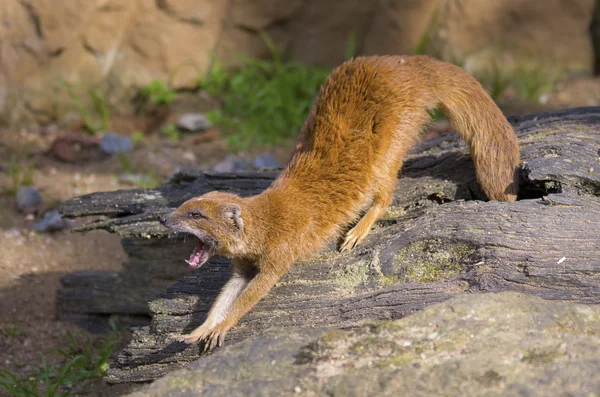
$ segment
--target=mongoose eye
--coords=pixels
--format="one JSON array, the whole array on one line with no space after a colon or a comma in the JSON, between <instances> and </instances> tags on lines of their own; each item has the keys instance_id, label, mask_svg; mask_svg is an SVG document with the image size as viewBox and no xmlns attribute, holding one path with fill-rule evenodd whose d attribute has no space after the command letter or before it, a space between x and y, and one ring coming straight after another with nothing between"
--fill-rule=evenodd
<instances>
[{"instance_id":1,"label":"mongoose eye","mask_svg":"<svg viewBox=\"0 0 600 397\"><path fill-rule=\"evenodd\" d=\"M196 219L194 220L205 218L201 213L197 212L189 212L187 215L188 218L191 219Z\"/></svg>"}]
</instances>

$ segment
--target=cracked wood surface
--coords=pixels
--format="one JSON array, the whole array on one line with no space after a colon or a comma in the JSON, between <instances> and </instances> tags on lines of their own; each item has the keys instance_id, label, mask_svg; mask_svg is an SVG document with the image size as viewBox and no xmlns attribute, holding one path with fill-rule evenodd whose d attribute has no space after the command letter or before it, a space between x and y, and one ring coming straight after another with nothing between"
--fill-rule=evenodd
<instances>
[{"instance_id":1,"label":"cracked wood surface","mask_svg":"<svg viewBox=\"0 0 600 397\"><path fill-rule=\"evenodd\" d=\"M234 343L271 327L299 328L328 326L351 329L363 320L396 319L458 294L477 292L519 291L550 299L592 304L600 303L600 108L581 108L511 119L519 137L522 160L520 200L514 203L486 202L477 184L468 151L455 135L447 135L422 144L405 164L395 194L394 202L364 243L347 255L328 250L298 263L254 309L229 334L225 343ZM170 182L155 190L141 189L88 195L65 202L59 209L67 216L106 215L110 217L86 225L82 230L103 229L123 235L123 245L130 259L119 274L73 274L65 277L57 301L59 316L76 319L94 314L151 314L151 325L137 328L128 347L117 354L106 378L112 383L152 380L199 357L201 348L167 340L168 333L188 331L201 323L223 283L229 278L230 263L217 259L190 273L183 261L192 250L192 243L168 238L168 231L160 226L155 217L189 198L211 190L228 190L244 195L255 194L266 188L278 173L207 174L188 172L175 175Z\"/></svg>"}]
</instances>

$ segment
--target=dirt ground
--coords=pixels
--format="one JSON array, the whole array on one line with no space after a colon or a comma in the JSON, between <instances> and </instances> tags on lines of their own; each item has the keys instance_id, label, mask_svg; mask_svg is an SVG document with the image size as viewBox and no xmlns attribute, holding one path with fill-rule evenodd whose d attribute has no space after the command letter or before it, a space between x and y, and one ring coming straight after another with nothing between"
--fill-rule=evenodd
<instances>
[{"instance_id":1,"label":"dirt ground","mask_svg":"<svg viewBox=\"0 0 600 397\"><path fill-rule=\"evenodd\" d=\"M56 320L54 304L60 277L69 272L84 270L120 270L122 262L126 259L118 236L101 231L80 234L66 230L50 233L37 233L30 230L39 216L21 214L16 208L15 196L1 194L0 202L0 328L16 335L8 337L0 337L0 367L16 373L27 372L32 364L41 364L40 353L52 364L60 361L61 357L51 352L54 348L67 346L67 331L87 334L73 325ZM11 188L12 181L7 171L8 163L13 156L17 159L20 167L33 169L32 183L40 192L48 209L69 198L93 192L135 188L131 184L123 183L118 176L124 174L123 165L115 156L76 164L65 163L57 159L49 150L53 141L66 131L60 128L50 133L40 133L39 128L25 128L18 130L0 129L0 188ZM144 138L128 156L131 163L127 168L137 173L151 174L158 182L165 180L177 170L189 167L207 168L222 160L229 152L223 139L206 142L194 143L195 134L185 135L180 143L154 134ZM119 395L135 386L107 386L98 381L88 387L91 396ZM282 161L286 150L277 150L276 156ZM245 157L250 158L257 153L248 152ZM77 219L73 227L85 222Z\"/></svg>"},{"instance_id":2,"label":"dirt ground","mask_svg":"<svg viewBox=\"0 0 600 397\"><path fill-rule=\"evenodd\" d=\"M40 364L40 353L46 353L50 362L59 360L58 356L49 353L52 349L66 345L67 330L75 331L77 327L57 320L54 308L55 296L60 277L69 272L81 270L119 270L125 257L118 237L104 232L93 232L83 235L66 230L52 233L36 233L29 230L35 221L33 214L28 216L17 211L14 196L0 193L0 328L14 331L12 336L0 336L0 366L14 372L27 371L30 364ZM22 167L33 169L33 184L40 192L47 207L51 208L66 199L91 192L133 188L118 178L126 171L115 156L76 164L61 162L50 153L51 144L59 135L72 132L67 128L60 127L49 130L34 126L20 129L0 128L0 189L10 187L12 183L7 171L8 162L14 156ZM221 137L204 143L193 134L186 135L180 142L174 142L163 136L153 134L145 137L128 157L130 162L127 168L136 173L150 174L158 181L163 181L178 169L193 167L207 168L222 160L228 153L227 145ZM580 106L600 105L600 78L591 81L583 80L564 85L544 103L531 110ZM134 389L135 384L110 387L97 380L90 386L88 395L106 396L119 395ZM291 147L283 147L274 152L280 162L285 163ZM249 159L262 150L241 154Z\"/></svg>"}]
</instances>

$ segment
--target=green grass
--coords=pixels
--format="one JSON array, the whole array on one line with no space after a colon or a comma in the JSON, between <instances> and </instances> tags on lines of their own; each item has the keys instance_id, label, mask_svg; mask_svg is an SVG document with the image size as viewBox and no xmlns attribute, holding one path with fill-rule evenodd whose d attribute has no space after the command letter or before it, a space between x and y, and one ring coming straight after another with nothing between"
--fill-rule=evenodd
<instances>
[{"instance_id":1,"label":"green grass","mask_svg":"<svg viewBox=\"0 0 600 397\"><path fill-rule=\"evenodd\" d=\"M25 335L25 332L17 327L15 324L10 325L12 326L6 327L0 327L0 338L2 339L6 339L19 337Z\"/></svg>"},{"instance_id":2,"label":"green grass","mask_svg":"<svg viewBox=\"0 0 600 397\"><path fill-rule=\"evenodd\" d=\"M347 41L346 40L345 53L345 59L348 60L357 56L358 52L358 34L354 31L352 31L349 35Z\"/></svg>"},{"instance_id":3,"label":"green grass","mask_svg":"<svg viewBox=\"0 0 600 397\"><path fill-rule=\"evenodd\" d=\"M171 141L178 142L181 138L181 137L180 133L177 127L174 123L170 123L163 126L162 126L160 130L162 134L168 137Z\"/></svg>"},{"instance_id":4,"label":"green grass","mask_svg":"<svg viewBox=\"0 0 600 397\"><path fill-rule=\"evenodd\" d=\"M129 173L133 172L133 168L131 162L131 161L127 154L122 152L117 154L117 158L120 164L123 171L127 173Z\"/></svg>"},{"instance_id":5,"label":"green grass","mask_svg":"<svg viewBox=\"0 0 600 397\"><path fill-rule=\"evenodd\" d=\"M175 99L176 95L176 91L160 80L154 79L150 83L141 89L141 94L148 99L151 104L156 105L166 105L170 103Z\"/></svg>"},{"instance_id":6,"label":"green grass","mask_svg":"<svg viewBox=\"0 0 600 397\"><path fill-rule=\"evenodd\" d=\"M221 65L215 64L204 77L199 79L199 86L210 94L221 99L222 105L219 109L209 112L207 115L211 123L229 127L230 133L225 136L233 150L243 149L254 145L273 146L297 135L302 126L320 86L330 72L330 69L316 67L294 62L284 62L269 36L262 35L271 52L271 60L243 58L240 66L234 69L225 68Z\"/></svg>"},{"instance_id":7,"label":"green grass","mask_svg":"<svg viewBox=\"0 0 600 397\"><path fill-rule=\"evenodd\" d=\"M493 63L491 70L488 76L482 79L483 86L487 86L489 94L494 101L497 101L499 98L510 85L510 78L503 73L496 63Z\"/></svg>"},{"instance_id":8,"label":"green grass","mask_svg":"<svg viewBox=\"0 0 600 397\"><path fill-rule=\"evenodd\" d=\"M556 85L562 73L550 71L542 65L527 65L523 64L510 71L503 70L494 62L487 72L480 73L477 77L478 79L486 89L494 101L498 101L501 95L509 88L513 90L521 100L538 102L541 96L552 91Z\"/></svg>"},{"instance_id":9,"label":"green grass","mask_svg":"<svg viewBox=\"0 0 600 397\"><path fill-rule=\"evenodd\" d=\"M432 122L433 122L446 119L445 115L437 108L427 110L430 117Z\"/></svg>"},{"instance_id":10,"label":"green grass","mask_svg":"<svg viewBox=\"0 0 600 397\"><path fill-rule=\"evenodd\" d=\"M20 186L32 186L33 168L24 166L17 160L16 156L12 156L9 162L8 168L7 172L12 182L10 187L6 187L2 189L2 194L10 196L14 196Z\"/></svg>"},{"instance_id":11,"label":"green grass","mask_svg":"<svg viewBox=\"0 0 600 397\"><path fill-rule=\"evenodd\" d=\"M543 94L551 92L559 79L561 73L557 72L551 72L541 65L536 65L534 66L519 66L514 72L511 77L511 84L522 99L533 101L538 101Z\"/></svg>"},{"instance_id":12,"label":"green grass","mask_svg":"<svg viewBox=\"0 0 600 397\"><path fill-rule=\"evenodd\" d=\"M104 131L108 129L111 117L107 97L98 90L84 87L82 85L69 82L63 79L59 79L58 84L64 89L82 118L85 129L90 133L95 135L99 132ZM77 93L83 90L88 95L91 102L91 109L85 105L81 95Z\"/></svg>"},{"instance_id":13,"label":"green grass","mask_svg":"<svg viewBox=\"0 0 600 397\"><path fill-rule=\"evenodd\" d=\"M139 131L135 131L132 135L132 139L134 146L136 146L140 144L144 139L145 137L143 132L138 130Z\"/></svg>"},{"instance_id":14,"label":"green grass","mask_svg":"<svg viewBox=\"0 0 600 397\"><path fill-rule=\"evenodd\" d=\"M118 153L117 158L124 173L129 175L128 181L137 187L144 188L153 188L158 186L159 182L153 171L146 173L136 173L136 167L134 167L129 156L125 153ZM115 175L114 180L120 180Z\"/></svg>"},{"instance_id":15,"label":"green grass","mask_svg":"<svg viewBox=\"0 0 600 397\"><path fill-rule=\"evenodd\" d=\"M415 54L418 55L424 55L427 47L431 42L432 38L431 32L430 32L428 28L423 34L417 44L415 50Z\"/></svg>"},{"instance_id":16,"label":"green grass","mask_svg":"<svg viewBox=\"0 0 600 397\"><path fill-rule=\"evenodd\" d=\"M77 393L83 391L88 383L92 380L102 377L108 368L108 359L119 342L121 335L117 330L115 325L111 323L113 331L109 337L93 341L88 337L83 340L68 331L68 342L66 348L54 350L63 358L63 363L59 365L49 365L43 355L39 365L33 366L28 373L14 373L0 367L0 389L4 389L13 396L34 397L42 396L49 397L59 396L63 397L73 393Z\"/></svg>"}]
</instances>

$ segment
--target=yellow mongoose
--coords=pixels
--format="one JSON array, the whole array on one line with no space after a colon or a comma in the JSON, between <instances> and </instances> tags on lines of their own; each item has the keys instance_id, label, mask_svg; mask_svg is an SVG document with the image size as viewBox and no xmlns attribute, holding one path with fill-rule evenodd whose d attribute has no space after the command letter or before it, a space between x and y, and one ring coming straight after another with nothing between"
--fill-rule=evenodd
<instances>
[{"instance_id":1,"label":"yellow mongoose","mask_svg":"<svg viewBox=\"0 0 600 397\"><path fill-rule=\"evenodd\" d=\"M204 339L206 350L221 345L226 334L272 287L297 259L320 249L354 223L341 244L341 251L349 250L365 239L373 225L391 202L396 179L406 153L415 143L430 118L428 110L436 107L443 111L469 145L480 185L491 200L516 201L518 182L519 147L514 131L499 109L477 81L458 67L423 56L374 56L357 58L346 62L334 70L323 85L301 132L291 160L285 169L266 191L256 196L244 198L229 193L213 192L187 201L161 221L173 230L195 235L197 245L188 262L195 269L214 255L230 257L234 265L233 275L221 292L202 325L189 334L175 336L177 340L193 343Z\"/></svg>"}]
</instances>

